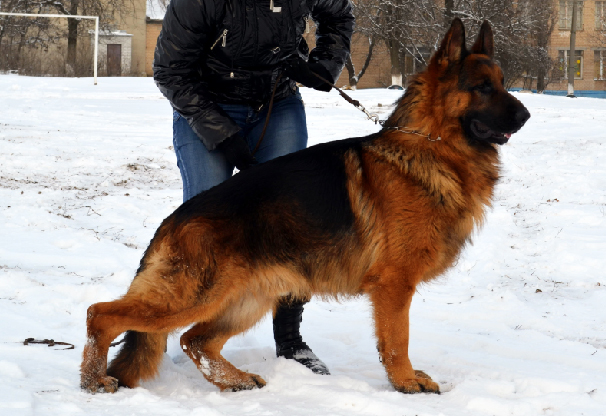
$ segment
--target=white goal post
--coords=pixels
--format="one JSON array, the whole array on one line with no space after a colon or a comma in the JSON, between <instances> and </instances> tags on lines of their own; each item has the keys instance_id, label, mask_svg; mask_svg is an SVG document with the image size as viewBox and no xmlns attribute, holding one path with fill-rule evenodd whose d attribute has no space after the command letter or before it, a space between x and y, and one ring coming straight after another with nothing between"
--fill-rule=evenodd
<instances>
[{"instance_id":1,"label":"white goal post","mask_svg":"<svg viewBox=\"0 0 606 416\"><path fill-rule=\"evenodd\" d=\"M36 14L16 13L0 12L0 15L16 16L23 17L38 17L61 18L91 19L95 20L95 30L94 53L94 65L93 69L94 77L94 85L97 85L97 70L98 48L99 16L86 16L74 15L52 14Z\"/></svg>"}]
</instances>

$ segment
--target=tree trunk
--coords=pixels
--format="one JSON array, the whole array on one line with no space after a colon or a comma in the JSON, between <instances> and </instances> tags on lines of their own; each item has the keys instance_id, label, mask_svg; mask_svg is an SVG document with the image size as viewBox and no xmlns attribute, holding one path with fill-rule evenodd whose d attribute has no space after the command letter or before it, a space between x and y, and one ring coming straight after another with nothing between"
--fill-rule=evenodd
<instances>
[{"instance_id":1,"label":"tree trunk","mask_svg":"<svg viewBox=\"0 0 606 416\"><path fill-rule=\"evenodd\" d=\"M357 85L367 69L371 61L373 53L375 41L371 38L369 38L369 47L366 58L361 70L357 75L355 72L355 68L351 59L351 54L347 60L345 66L347 68L348 74L349 84L352 90L357 90Z\"/></svg>"},{"instance_id":2,"label":"tree trunk","mask_svg":"<svg viewBox=\"0 0 606 416\"><path fill-rule=\"evenodd\" d=\"M537 72L537 93L542 93L545 89L545 76L546 76L544 68L540 66Z\"/></svg>"},{"instance_id":3,"label":"tree trunk","mask_svg":"<svg viewBox=\"0 0 606 416\"><path fill-rule=\"evenodd\" d=\"M4 56L4 50L2 42L4 35L4 31L0 29L0 69L2 70L6 70L6 64L5 64L8 60L8 56Z\"/></svg>"},{"instance_id":4,"label":"tree trunk","mask_svg":"<svg viewBox=\"0 0 606 416\"><path fill-rule=\"evenodd\" d=\"M345 65L346 68L348 72L348 81L350 86L352 90L355 90L357 85L357 80L355 74L355 68L354 66L350 55L347 59Z\"/></svg>"},{"instance_id":5,"label":"tree trunk","mask_svg":"<svg viewBox=\"0 0 606 416\"><path fill-rule=\"evenodd\" d=\"M545 28L543 26L537 35L537 57L536 61L540 63L536 66L537 78L537 93L542 93L546 88L546 84L545 79L547 76L547 71L545 62L544 50L547 50L547 46L549 42L549 35L545 32L549 31ZM547 59L549 62L550 60L548 57Z\"/></svg>"},{"instance_id":6,"label":"tree trunk","mask_svg":"<svg viewBox=\"0 0 606 416\"><path fill-rule=\"evenodd\" d=\"M10 36L9 40L8 49L8 60L7 58L8 65L8 69L11 70L15 70L16 68L14 61L15 61L13 52L13 48L12 46L14 42L14 36Z\"/></svg>"},{"instance_id":7,"label":"tree trunk","mask_svg":"<svg viewBox=\"0 0 606 416\"><path fill-rule=\"evenodd\" d=\"M21 59L22 54L22 49L25 44L26 39L26 35L25 30L27 29L24 29L21 33L19 43L17 50L17 64L16 64L19 69L20 73L22 69L21 64L22 60Z\"/></svg>"},{"instance_id":8,"label":"tree trunk","mask_svg":"<svg viewBox=\"0 0 606 416\"><path fill-rule=\"evenodd\" d=\"M444 11L445 21L445 27L449 27L451 23L453 16L452 11L453 13L454 1L455 0L445 0L445 7Z\"/></svg>"},{"instance_id":9,"label":"tree trunk","mask_svg":"<svg viewBox=\"0 0 606 416\"><path fill-rule=\"evenodd\" d=\"M356 77L358 83L368 68L372 58L375 43L374 39L370 38L369 39L369 48L365 62L361 70L357 76Z\"/></svg>"},{"instance_id":10,"label":"tree trunk","mask_svg":"<svg viewBox=\"0 0 606 416\"><path fill-rule=\"evenodd\" d=\"M80 22L79 20L72 18L68 19L68 35L67 58L67 71L69 76L74 76L75 74L76 62L78 33L77 31L78 25ZM71 15L77 15L79 0L72 0L71 6L69 11Z\"/></svg>"}]
</instances>

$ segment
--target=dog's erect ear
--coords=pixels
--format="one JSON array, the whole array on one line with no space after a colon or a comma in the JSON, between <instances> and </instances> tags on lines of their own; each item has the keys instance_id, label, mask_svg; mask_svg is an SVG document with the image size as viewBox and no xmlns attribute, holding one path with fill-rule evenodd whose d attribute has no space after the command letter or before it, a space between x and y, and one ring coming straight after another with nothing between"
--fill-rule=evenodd
<instances>
[{"instance_id":1,"label":"dog's erect ear","mask_svg":"<svg viewBox=\"0 0 606 416\"><path fill-rule=\"evenodd\" d=\"M471 48L471 52L475 54L483 54L488 56L491 60L494 56L494 42L493 33L490 24L485 20L482 25L477 39L475 43Z\"/></svg>"},{"instance_id":2,"label":"dog's erect ear","mask_svg":"<svg viewBox=\"0 0 606 416\"><path fill-rule=\"evenodd\" d=\"M459 18L455 18L453 21L449 30L445 36L437 53L437 55L440 61L445 60L449 62L456 62L462 59L466 53L465 38L465 29L463 23Z\"/></svg>"}]
</instances>

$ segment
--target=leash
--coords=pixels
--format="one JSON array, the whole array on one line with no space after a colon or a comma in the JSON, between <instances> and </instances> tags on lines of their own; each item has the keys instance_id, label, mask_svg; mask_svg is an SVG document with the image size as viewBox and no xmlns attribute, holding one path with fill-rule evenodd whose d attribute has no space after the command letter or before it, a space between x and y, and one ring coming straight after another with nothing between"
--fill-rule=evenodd
<instances>
[{"instance_id":1,"label":"leash","mask_svg":"<svg viewBox=\"0 0 606 416\"><path fill-rule=\"evenodd\" d=\"M333 88L337 90L341 96L343 98L347 101L365 114L369 120L373 121L376 124L384 124L379 121L379 117L376 113L371 113L357 100L355 100L348 95L335 85L324 78L315 72L310 72L322 81L329 85Z\"/></svg>"},{"instance_id":2,"label":"leash","mask_svg":"<svg viewBox=\"0 0 606 416\"><path fill-rule=\"evenodd\" d=\"M76 348L73 344L65 342L55 341L52 339L37 340L33 338L28 338L24 340L23 345L36 344L44 344L49 346L47 347L51 347L56 345L60 345L69 346L68 348L63 348L60 350L68 350Z\"/></svg>"},{"instance_id":3,"label":"leash","mask_svg":"<svg viewBox=\"0 0 606 416\"><path fill-rule=\"evenodd\" d=\"M374 113L370 113L359 101L352 98L335 85L316 73L314 72L310 72L322 81L329 85L333 88L338 91L341 97L361 111L367 116L367 118L377 124L383 125L384 122L380 121L378 115ZM278 76L275 83L270 100L268 108L268 112L266 118L262 132L252 153L254 155L258 150L266 132L272 110L274 99L278 84L282 77L283 73L282 70Z\"/></svg>"},{"instance_id":4,"label":"leash","mask_svg":"<svg viewBox=\"0 0 606 416\"><path fill-rule=\"evenodd\" d=\"M318 74L312 71L312 74L336 90L337 90L341 97L361 111L366 115L368 119L372 121L376 124L384 125L385 121L381 121L376 113L370 113L359 101L352 98L337 86ZM262 132L256 145L252 153L254 155L258 150L266 132L272 110L274 99L278 84L282 77L283 72L280 72L276 80L269 103L268 111ZM387 127L387 129L391 129L406 133L415 134L426 138L427 140L432 142L441 141L441 137L439 136L435 139L431 139L431 134L423 134L418 131L409 128L393 127Z\"/></svg>"},{"instance_id":5,"label":"leash","mask_svg":"<svg viewBox=\"0 0 606 416\"><path fill-rule=\"evenodd\" d=\"M68 350L75 349L74 344L58 341L53 340L55 339L49 339L37 340L33 338L28 338L23 341L23 345L27 346L31 344L41 344L49 346L47 347L52 347L58 345L64 346L68 346L68 348L62 348L57 350ZM125 342L125 338L120 341L111 343L109 347L114 347L121 344Z\"/></svg>"},{"instance_id":6,"label":"leash","mask_svg":"<svg viewBox=\"0 0 606 416\"><path fill-rule=\"evenodd\" d=\"M272 110L274 99L278 84L282 77L283 73L281 70L275 82L271 97L269 102L268 111L262 132L252 153L253 157L258 150L266 132Z\"/></svg>"},{"instance_id":7,"label":"leash","mask_svg":"<svg viewBox=\"0 0 606 416\"><path fill-rule=\"evenodd\" d=\"M366 114L367 118L372 121L376 124L384 125L385 120L379 120L379 116L366 110L364 106L358 101L353 99L339 88L321 76L316 73L312 72L315 76L332 87L337 90L342 97L347 101L353 105L358 109ZM435 139L431 139L431 134L423 134L416 130L404 127L386 127L386 129L391 129L399 131L405 133L415 134L424 137L429 141L434 142L443 140L439 136Z\"/></svg>"}]
</instances>

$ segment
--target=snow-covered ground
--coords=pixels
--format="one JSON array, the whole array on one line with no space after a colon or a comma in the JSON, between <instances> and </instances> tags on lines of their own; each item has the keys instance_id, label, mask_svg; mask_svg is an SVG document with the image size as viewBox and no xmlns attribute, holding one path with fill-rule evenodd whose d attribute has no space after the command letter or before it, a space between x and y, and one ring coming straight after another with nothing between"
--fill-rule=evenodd
<instances>
[{"instance_id":1,"label":"snow-covered ground","mask_svg":"<svg viewBox=\"0 0 606 416\"><path fill-rule=\"evenodd\" d=\"M85 311L91 303L114 299L126 291L145 248L159 223L181 203L181 183L172 146L171 109L149 78L101 78L95 87L90 79L32 78L2 75L0 85L0 415L12 415L358 415L594 415L606 415L606 100L517 94L533 114L527 125L502 148L503 176L485 225L449 275L419 289L412 306L410 355L414 366L429 373L441 385L442 395L404 395L392 390L376 352L369 305L364 297L338 303L313 300L306 308L302 330L306 340L331 369L332 376L317 376L296 363L275 358L270 319L265 319L253 330L228 342L223 354L238 367L260 374L268 383L265 389L225 394L207 382L178 347L178 337L171 337L159 378L133 390L122 389L115 394L88 395L79 389L79 367L85 336ZM334 92L327 94L304 89L311 144L375 132L378 128ZM400 91L376 90L353 91L353 97L385 118ZM74 343L74 350L21 343L29 337Z\"/></svg>"}]
</instances>

